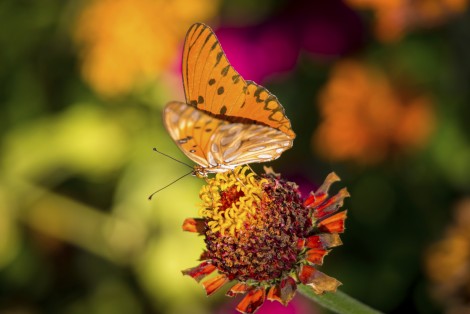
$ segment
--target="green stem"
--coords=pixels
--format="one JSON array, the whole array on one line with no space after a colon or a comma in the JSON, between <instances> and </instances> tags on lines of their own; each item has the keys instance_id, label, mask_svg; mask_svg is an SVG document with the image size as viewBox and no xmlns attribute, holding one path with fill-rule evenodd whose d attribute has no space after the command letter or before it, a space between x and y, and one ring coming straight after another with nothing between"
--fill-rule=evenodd
<instances>
[{"instance_id":1,"label":"green stem","mask_svg":"<svg viewBox=\"0 0 470 314\"><path fill-rule=\"evenodd\" d=\"M298 285L298 291L305 296L313 300L320 305L336 313L343 314L375 314L382 313L362 303L342 292L338 290L337 292L331 293L326 293L322 295L318 295L314 293L313 289L305 285Z\"/></svg>"}]
</instances>

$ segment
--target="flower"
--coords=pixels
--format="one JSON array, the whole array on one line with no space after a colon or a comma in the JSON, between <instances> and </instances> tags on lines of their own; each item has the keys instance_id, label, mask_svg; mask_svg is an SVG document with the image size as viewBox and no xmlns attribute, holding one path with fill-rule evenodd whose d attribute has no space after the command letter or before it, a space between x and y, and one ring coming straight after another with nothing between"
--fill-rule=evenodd
<instances>
[{"instance_id":1,"label":"flower","mask_svg":"<svg viewBox=\"0 0 470 314\"><path fill-rule=\"evenodd\" d=\"M202 0L190 1L186 0L168 1L138 0L93 0L79 14L75 31L75 39L81 50L83 76L94 89L99 93L106 96L114 96L123 94L128 92L137 85L153 79L170 66L180 46L180 40L191 23L198 20L205 20L214 16L218 8L218 1Z\"/></svg>"},{"instance_id":2,"label":"flower","mask_svg":"<svg viewBox=\"0 0 470 314\"><path fill-rule=\"evenodd\" d=\"M375 32L378 39L385 42L393 42L398 40L405 34L407 30L420 27L427 28L436 26L444 23L449 17L464 12L468 4L468 0L419 0L415 1L403 0L346 0L351 6L363 9L368 9L374 12L376 21Z\"/></svg>"},{"instance_id":3,"label":"flower","mask_svg":"<svg viewBox=\"0 0 470 314\"><path fill-rule=\"evenodd\" d=\"M308 285L318 294L335 291L341 283L316 269L315 265L321 265L330 248L343 244L338 234L344 231L346 211L336 213L349 193L344 187L334 196L328 198L328 191L332 183L340 180L336 174L330 173L321 187L303 201L296 184L285 180L266 167L266 174L258 177L246 166L236 168L233 172L218 173L213 179L207 179L207 185L203 186L200 192L201 203L199 213L202 218L187 218L183 225L183 230L198 233L205 237L206 249L201 256L201 262L198 266L183 271L184 275L190 276L199 282L207 276L216 273L202 283L209 296L226 284L232 281L237 282L228 290L227 295L232 297L238 294L246 294L236 309L242 313L254 313L266 300L277 301L285 305L294 297L298 283Z\"/></svg>"},{"instance_id":4,"label":"flower","mask_svg":"<svg viewBox=\"0 0 470 314\"><path fill-rule=\"evenodd\" d=\"M319 99L320 114L323 120L312 137L312 144L321 156L327 159L337 161L351 160L364 164L372 164L377 163L392 155L419 148L427 142L434 126L434 114L432 101L426 94L403 88L398 88L384 72L358 61L344 60L335 65L328 82L321 92Z\"/></svg>"},{"instance_id":5,"label":"flower","mask_svg":"<svg viewBox=\"0 0 470 314\"><path fill-rule=\"evenodd\" d=\"M468 266L470 263L470 230L468 227L470 223L470 198L468 197L460 201L456 208L455 223L448 227L447 231L444 238L433 244L428 248L425 261L426 271L431 283L432 291L435 297L444 305L446 313L468 313L470 310L470 269Z\"/></svg>"}]
</instances>

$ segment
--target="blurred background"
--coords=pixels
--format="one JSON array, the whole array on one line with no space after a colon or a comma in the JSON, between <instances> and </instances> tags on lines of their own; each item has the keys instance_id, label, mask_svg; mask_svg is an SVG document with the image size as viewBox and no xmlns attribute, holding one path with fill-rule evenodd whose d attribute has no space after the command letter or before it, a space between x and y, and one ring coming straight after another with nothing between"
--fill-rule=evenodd
<instances>
[{"instance_id":1,"label":"blurred background","mask_svg":"<svg viewBox=\"0 0 470 314\"><path fill-rule=\"evenodd\" d=\"M153 146L183 161L188 161L168 136L162 124L161 110L169 100L184 100L180 69L182 44L187 30L193 22L204 22L214 28L232 65L246 78L264 85L280 99L297 135L293 148L268 165L299 184L305 194L318 186L329 172L334 171L344 180L333 187L347 186L352 195L345 205L349 212L343 244L328 256L321 270L343 282L342 291L381 311L389 313L470 313L470 60L470 12L468 0L380 0L276 1L148 0L30 1L6 0L0 1L0 153L0 313L232 313L237 300L228 299L220 292L208 299L201 286L179 271L196 265L204 240L180 229L184 218L197 216L198 191L204 181L189 176L161 192L150 202L147 195L189 171L185 167L151 151ZM258 313L326 313L299 295L286 309L268 301ZM260 173L262 165L253 166Z\"/></svg>"}]
</instances>

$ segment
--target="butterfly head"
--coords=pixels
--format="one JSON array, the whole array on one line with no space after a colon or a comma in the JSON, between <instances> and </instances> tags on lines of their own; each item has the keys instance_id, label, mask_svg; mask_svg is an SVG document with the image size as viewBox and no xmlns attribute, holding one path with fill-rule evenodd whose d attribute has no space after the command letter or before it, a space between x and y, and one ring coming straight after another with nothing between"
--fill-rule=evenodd
<instances>
[{"instance_id":1,"label":"butterfly head","mask_svg":"<svg viewBox=\"0 0 470 314\"><path fill-rule=\"evenodd\" d=\"M199 165L195 165L194 168L193 172L192 170L192 175L198 178L206 178L208 176L207 172L205 168Z\"/></svg>"}]
</instances>

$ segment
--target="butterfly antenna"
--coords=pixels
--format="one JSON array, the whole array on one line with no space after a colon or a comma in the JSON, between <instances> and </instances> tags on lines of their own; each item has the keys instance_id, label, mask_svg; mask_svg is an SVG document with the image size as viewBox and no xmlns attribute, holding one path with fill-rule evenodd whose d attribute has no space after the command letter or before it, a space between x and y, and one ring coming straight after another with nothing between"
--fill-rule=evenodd
<instances>
[{"instance_id":1,"label":"butterfly antenna","mask_svg":"<svg viewBox=\"0 0 470 314\"><path fill-rule=\"evenodd\" d=\"M163 155L181 164L185 165L190 168L192 169L194 168L190 165L174 158L174 157L168 155L158 150L154 147L153 149L154 151Z\"/></svg>"},{"instance_id":2,"label":"butterfly antenna","mask_svg":"<svg viewBox=\"0 0 470 314\"><path fill-rule=\"evenodd\" d=\"M187 173L180 177L168 184L154 192L148 197L148 200L151 200L153 196L157 193L173 184L178 181L192 173L194 171L190 171L192 172Z\"/></svg>"}]
</instances>

